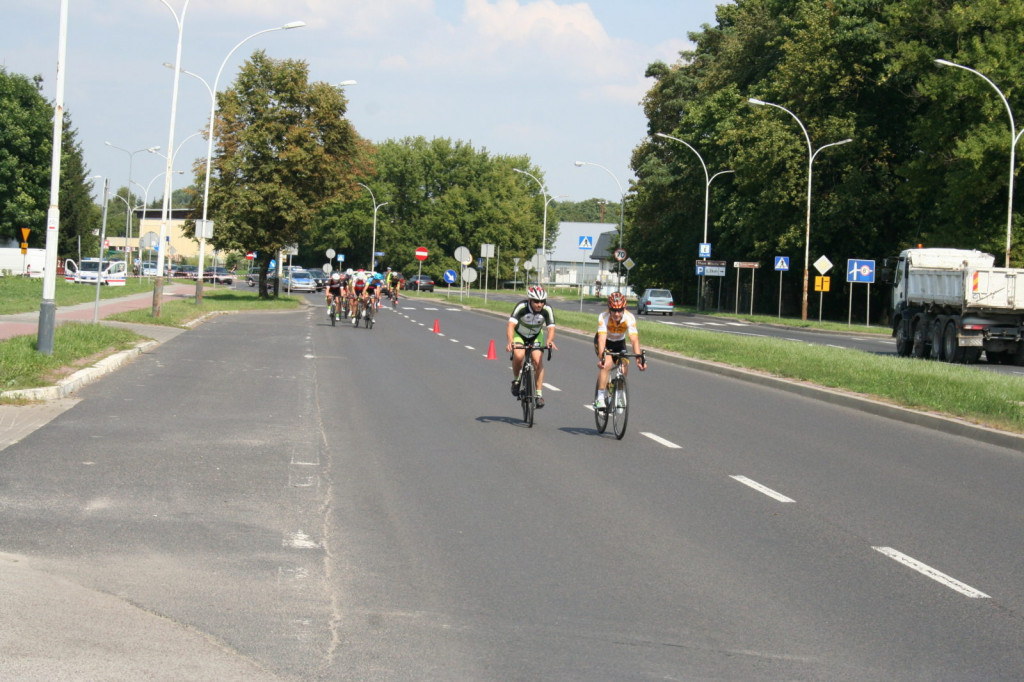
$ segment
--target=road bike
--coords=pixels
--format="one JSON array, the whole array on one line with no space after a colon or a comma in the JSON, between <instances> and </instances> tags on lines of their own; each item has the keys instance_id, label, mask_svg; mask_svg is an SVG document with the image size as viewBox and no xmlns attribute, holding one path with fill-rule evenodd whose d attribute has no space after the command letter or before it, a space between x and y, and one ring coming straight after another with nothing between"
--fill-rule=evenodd
<instances>
[{"instance_id":1,"label":"road bike","mask_svg":"<svg viewBox=\"0 0 1024 682\"><path fill-rule=\"evenodd\" d=\"M338 315L338 297L332 297L331 301L327 307L328 314L332 327L336 326L336 322Z\"/></svg>"},{"instance_id":2,"label":"road bike","mask_svg":"<svg viewBox=\"0 0 1024 682\"><path fill-rule=\"evenodd\" d=\"M358 326L358 321L362 318L365 328L372 329L374 322L374 317L376 305L373 297L366 297L364 298L359 298L357 302L357 312L353 321L355 326Z\"/></svg>"},{"instance_id":3,"label":"road bike","mask_svg":"<svg viewBox=\"0 0 1024 682\"><path fill-rule=\"evenodd\" d=\"M624 352L617 352L605 350L603 355L609 355L613 357L614 367L606 388L604 408L594 408L596 426L599 433L604 433L610 416L613 427L613 431L617 439L623 439L628 421L629 407L625 368L629 362L629 358L639 358L639 362L646 364L646 357L643 351L638 355ZM597 398L599 387L595 387L595 403Z\"/></svg>"},{"instance_id":4,"label":"road bike","mask_svg":"<svg viewBox=\"0 0 1024 682\"><path fill-rule=\"evenodd\" d=\"M397 310L398 305L398 301L399 295L397 286L393 286L389 291L389 297L392 303L393 309Z\"/></svg>"},{"instance_id":5,"label":"road bike","mask_svg":"<svg viewBox=\"0 0 1024 682\"><path fill-rule=\"evenodd\" d=\"M552 349L535 341L529 344L513 344L513 350L522 349L526 351L522 366L517 381L519 388L519 396L522 406L524 422L532 428L534 421L534 415L537 400L536 391L536 368L533 358L533 352L547 350L548 361L551 357Z\"/></svg>"}]
</instances>

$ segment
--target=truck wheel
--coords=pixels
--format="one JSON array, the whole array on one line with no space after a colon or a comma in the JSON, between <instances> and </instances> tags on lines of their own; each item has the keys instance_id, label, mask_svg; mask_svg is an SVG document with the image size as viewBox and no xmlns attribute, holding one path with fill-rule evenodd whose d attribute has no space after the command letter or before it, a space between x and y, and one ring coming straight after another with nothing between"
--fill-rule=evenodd
<instances>
[{"instance_id":1,"label":"truck wheel","mask_svg":"<svg viewBox=\"0 0 1024 682\"><path fill-rule=\"evenodd\" d=\"M920 319L914 326L911 354L913 357L921 359L927 357L929 349L924 330L922 328L924 324Z\"/></svg>"},{"instance_id":2,"label":"truck wheel","mask_svg":"<svg viewBox=\"0 0 1024 682\"><path fill-rule=\"evenodd\" d=\"M909 356L911 351L912 346L909 331L909 320L903 319L898 324L896 328L896 351L898 356L905 357Z\"/></svg>"},{"instance_id":3,"label":"truck wheel","mask_svg":"<svg viewBox=\"0 0 1024 682\"><path fill-rule=\"evenodd\" d=\"M962 363L965 349L959 346L957 336L957 327L955 321L951 320L944 326L943 337L943 353L945 357L945 361L951 363Z\"/></svg>"},{"instance_id":4,"label":"truck wheel","mask_svg":"<svg viewBox=\"0 0 1024 682\"><path fill-rule=\"evenodd\" d=\"M947 319L945 316L939 316L933 323L931 329L930 349L931 353L931 358L938 361L945 361L945 350L943 341L943 337L945 326Z\"/></svg>"}]
</instances>

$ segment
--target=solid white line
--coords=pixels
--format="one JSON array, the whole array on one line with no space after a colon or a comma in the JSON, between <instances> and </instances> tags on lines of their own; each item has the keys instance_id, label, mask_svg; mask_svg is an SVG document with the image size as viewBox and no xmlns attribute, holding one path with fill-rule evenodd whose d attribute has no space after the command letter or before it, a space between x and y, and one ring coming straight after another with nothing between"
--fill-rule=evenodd
<instances>
[{"instance_id":1,"label":"solid white line","mask_svg":"<svg viewBox=\"0 0 1024 682\"><path fill-rule=\"evenodd\" d=\"M744 476L738 475L732 475L731 478L748 486L780 502L787 503L794 503L796 501Z\"/></svg>"},{"instance_id":2,"label":"solid white line","mask_svg":"<svg viewBox=\"0 0 1024 682\"><path fill-rule=\"evenodd\" d=\"M545 382L545 383L541 384L546 388L552 391L559 392L562 390L558 388Z\"/></svg>"},{"instance_id":3,"label":"solid white line","mask_svg":"<svg viewBox=\"0 0 1024 682\"><path fill-rule=\"evenodd\" d=\"M660 444L672 449L681 449L681 446L674 443L649 432L641 432L641 436L642 435Z\"/></svg>"},{"instance_id":4,"label":"solid white line","mask_svg":"<svg viewBox=\"0 0 1024 682\"><path fill-rule=\"evenodd\" d=\"M991 598L987 595L933 568L889 547L872 547L877 551L902 564L917 571L923 575L936 581L970 598Z\"/></svg>"}]
</instances>

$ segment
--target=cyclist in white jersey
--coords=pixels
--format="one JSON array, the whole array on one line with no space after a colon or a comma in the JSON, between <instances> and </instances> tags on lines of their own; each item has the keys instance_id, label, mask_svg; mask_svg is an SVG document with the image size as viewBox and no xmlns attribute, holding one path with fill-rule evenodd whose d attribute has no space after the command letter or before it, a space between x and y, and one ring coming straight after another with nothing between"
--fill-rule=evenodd
<instances>
[{"instance_id":1,"label":"cyclist in white jersey","mask_svg":"<svg viewBox=\"0 0 1024 682\"><path fill-rule=\"evenodd\" d=\"M554 310L546 304L546 291L540 286L528 287L527 299L519 302L514 309L508 321L506 334L507 340L506 351L513 353L513 370L512 395L518 397L519 393L518 377L525 357L525 350L521 348L513 348L514 344L530 344L537 338L543 347L557 350L554 340L555 334L555 325ZM542 389L545 371L543 363L543 353L538 349L534 354L534 363L536 367L536 407L541 408L545 405L542 393Z\"/></svg>"},{"instance_id":2,"label":"cyclist in white jersey","mask_svg":"<svg viewBox=\"0 0 1024 682\"><path fill-rule=\"evenodd\" d=\"M626 338L628 335L634 355L640 355L641 351L635 317L626 308L626 299L620 292L614 292L608 296L608 310L598 316L598 328L594 338L594 345L598 358L599 373L597 386L598 392L594 405L595 409L604 409L606 388L613 363L613 357L604 355L605 350L617 352L625 351ZM647 368L641 356L636 362L641 372ZM623 365L623 374L627 368Z\"/></svg>"}]
</instances>

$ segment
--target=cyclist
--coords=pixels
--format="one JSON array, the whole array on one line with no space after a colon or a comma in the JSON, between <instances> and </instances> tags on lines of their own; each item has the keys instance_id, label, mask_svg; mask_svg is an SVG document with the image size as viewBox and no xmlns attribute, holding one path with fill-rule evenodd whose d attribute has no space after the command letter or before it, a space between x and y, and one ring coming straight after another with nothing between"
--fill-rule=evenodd
<instances>
[{"instance_id":1,"label":"cyclist","mask_svg":"<svg viewBox=\"0 0 1024 682\"><path fill-rule=\"evenodd\" d=\"M351 293L351 312L353 320L353 325L358 325L358 303L357 299L365 300L367 295L367 287L369 280L365 271L360 268L351 278L350 295Z\"/></svg>"},{"instance_id":2,"label":"cyclist","mask_svg":"<svg viewBox=\"0 0 1024 682\"><path fill-rule=\"evenodd\" d=\"M393 272L391 267L388 267L386 271L385 282L385 286L391 299L396 302L398 298L399 281L398 273Z\"/></svg>"},{"instance_id":3,"label":"cyclist","mask_svg":"<svg viewBox=\"0 0 1024 682\"><path fill-rule=\"evenodd\" d=\"M594 345L598 358L599 373L597 382L598 392L594 405L594 409L604 409L606 390L610 371L613 366L613 357L604 355L605 350L617 352L625 351L626 336L628 335L634 355L640 355L641 351L635 315L626 310L626 297L617 291L609 295L607 300L608 310L598 316L598 328L594 338ZM643 371L647 368L642 357L636 359L639 370ZM624 365L623 373L628 369Z\"/></svg>"},{"instance_id":4,"label":"cyclist","mask_svg":"<svg viewBox=\"0 0 1024 682\"><path fill-rule=\"evenodd\" d=\"M340 313L341 307L344 302L343 291L344 287L339 273L335 272L331 276L325 289L328 309L329 309L333 301L336 305L335 314L337 320L341 320Z\"/></svg>"},{"instance_id":5,"label":"cyclist","mask_svg":"<svg viewBox=\"0 0 1024 682\"><path fill-rule=\"evenodd\" d=\"M367 289L368 296L372 299L375 311L380 308L381 291L383 287L383 277L380 273L376 273L368 280Z\"/></svg>"},{"instance_id":6,"label":"cyclist","mask_svg":"<svg viewBox=\"0 0 1024 682\"><path fill-rule=\"evenodd\" d=\"M513 353L513 379L511 389L513 396L519 398L519 387L518 378L525 356L525 350L521 348L513 348L514 344L530 344L539 338L540 346L557 350L554 340L555 336L555 325L554 310L546 304L546 292L541 286L530 286L527 291L527 299L520 301L515 307L508 321L506 333L507 340L506 351ZM534 352L534 363L536 367L536 407L540 408L544 406L542 391L544 377L543 354L539 349Z\"/></svg>"}]
</instances>

